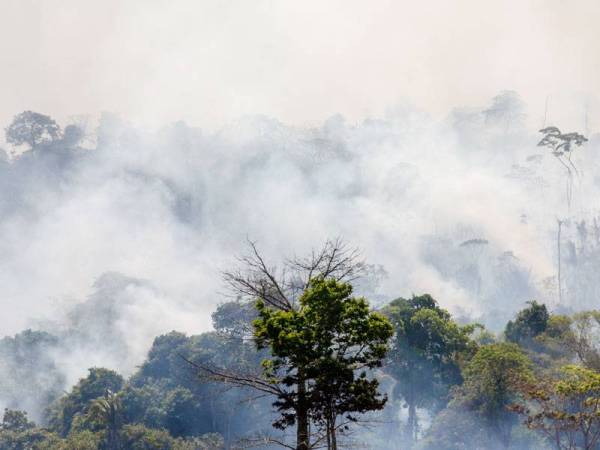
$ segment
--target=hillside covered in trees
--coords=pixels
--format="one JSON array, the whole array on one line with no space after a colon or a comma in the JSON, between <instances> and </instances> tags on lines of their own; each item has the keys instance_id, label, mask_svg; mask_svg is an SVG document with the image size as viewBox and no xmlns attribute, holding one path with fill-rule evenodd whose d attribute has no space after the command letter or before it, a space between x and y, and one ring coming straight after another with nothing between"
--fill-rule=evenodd
<instances>
[{"instance_id":1,"label":"hillside covered in trees","mask_svg":"<svg viewBox=\"0 0 600 450\"><path fill-rule=\"evenodd\" d=\"M0 427L0 449L234 449L261 446L269 448L470 449L599 449L600 445L600 313L598 307L600 244L598 135L550 126L531 131L525 124L526 106L516 93L507 90L479 109L457 109L442 122L410 107L352 125L339 115L311 128L290 127L268 117L248 117L210 134L179 122L149 133L107 113L97 121L79 116L63 127L46 115L27 110L6 126L7 151L0 157L0 279L11 308L0 320L0 406L5 410Z\"/></svg>"},{"instance_id":2,"label":"hillside covered in trees","mask_svg":"<svg viewBox=\"0 0 600 450\"><path fill-rule=\"evenodd\" d=\"M349 286L330 278L328 285L316 280L301 297L300 312L313 318L304 324L273 317L263 309L238 301L224 303L212 314L215 331L189 336L175 331L156 337L143 363L128 379L111 369L94 367L65 394L34 385L41 378L60 378L55 368L35 364L19 366L23 389L36 389L46 405L39 426L28 419L27 412L6 408L0 428L0 449L209 449L296 446L288 428L299 426L297 400L297 380L290 381L287 366L305 367L311 430L307 437L308 444L297 448L344 448L354 446L377 449L405 448L426 449L497 449L598 448L600 437L600 346L597 338L600 327L600 312L590 311L569 315L551 314L545 305L532 301L506 324L504 331L496 336L477 324L460 324L429 295L395 299L376 313L381 325L371 325L362 339L386 349L373 347L366 360L354 350L350 357L341 358L339 349L333 355L316 357L307 353L321 351L311 340L300 350L295 335L333 330L333 323L346 323L333 333L336 344L354 342L364 325L348 325L345 316L355 314L358 321L365 312L349 312L361 303L351 299ZM59 337L29 330L2 340L2 354L25 359L58 345ZM314 317L316 305L307 301L306 292L312 292L326 308L337 301L334 285L350 309L345 313L338 310L320 326ZM337 411L331 427L323 430L320 415L322 398ZM278 343L265 346L265 333L274 333ZM272 406L273 397L285 400L273 403L282 414L279 419ZM362 379L357 367L369 368L367 378ZM279 361L280 367L267 366L264 361ZM350 342L343 337L349 328L353 330ZM283 396L272 386L287 387ZM254 334L258 347L247 336ZM345 374L343 366L348 365L350 372ZM335 446L329 437L336 434Z\"/></svg>"}]
</instances>

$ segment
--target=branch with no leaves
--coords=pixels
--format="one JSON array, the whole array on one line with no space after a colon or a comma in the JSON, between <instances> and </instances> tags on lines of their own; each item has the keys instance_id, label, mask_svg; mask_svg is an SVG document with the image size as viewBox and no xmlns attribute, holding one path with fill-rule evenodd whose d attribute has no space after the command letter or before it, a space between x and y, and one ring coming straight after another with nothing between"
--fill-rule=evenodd
<instances>
[{"instance_id":1,"label":"branch with no leaves","mask_svg":"<svg viewBox=\"0 0 600 450\"><path fill-rule=\"evenodd\" d=\"M286 278L284 273L278 276L276 268L267 266L254 241L247 241L251 251L249 255L237 257L241 268L230 271L223 272L223 277L225 282L233 293L250 300L255 300L260 299L273 308L284 310L289 310L293 309L293 303L286 292Z\"/></svg>"},{"instance_id":2,"label":"branch with no leaves","mask_svg":"<svg viewBox=\"0 0 600 450\"><path fill-rule=\"evenodd\" d=\"M329 240L317 251L313 250L309 257L296 257L286 260L281 269L268 265L258 249L256 242L248 241L250 251L248 255L238 257L239 268L223 272L224 281L232 293L247 300L262 300L269 306L273 308L287 311L296 309L298 299L304 290L308 287L310 280L317 277L332 278L338 281L352 282L364 274L365 265L357 248L349 247L343 240L339 239Z\"/></svg>"},{"instance_id":3,"label":"branch with no leaves","mask_svg":"<svg viewBox=\"0 0 600 450\"><path fill-rule=\"evenodd\" d=\"M274 395L280 395L285 393L281 387L266 380L261 375L250 373L240 373L217 367L206 364L201 364L193 361L180 354L181 358L193 367L198 370L201 376L217 382L234 385L240 387L249 387L267 394Z\"/></svg>"},{"instance_id":4,"label":"branch with no leaves","mask_svg":"<svg viewBox=\"0 0 600 450\"><path fill-rule=\"evenodd\" d=\"M340 238L332 240L327 240L320 250L316 252L313 250L310 257L303 258L297 257L286 261L286 265L296 272L303 275L304 282L303 289L306 289L311 279L316 277L333 278L337 281L352 282L364 274L365 264L361 257L360 251L357 248L351 247Z\"/></svg>"}]
</instances>

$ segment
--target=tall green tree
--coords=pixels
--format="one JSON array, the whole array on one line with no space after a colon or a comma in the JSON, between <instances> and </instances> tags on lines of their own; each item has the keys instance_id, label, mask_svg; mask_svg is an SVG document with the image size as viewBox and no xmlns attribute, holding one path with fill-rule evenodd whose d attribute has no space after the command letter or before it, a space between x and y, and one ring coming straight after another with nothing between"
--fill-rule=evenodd
<instances>
[{"instance_id":1,"label":"tall green tree","mask_svg":"<svg viewBox=\"0 0 600 450\"><path fill-rule=\"evenodd\" d=\"M392 301L383 311L393 324L395 333L386 369L397 381L394 391L395 395L405 401L408 407L407 433L411 441L417 440L419 428L417 412L417 407L427 407L442 406L447 402L449 387L462 382L460 367L461 360L475 351L475 344L470 338L475 326L459 326L446 310L442 309L430 295L425 294L407 299L400 298Z\"/></svg>"},{"instance_id":2,"label":"tall green tree","mask_svg":"<svg viewBox=\"0 0 600 450\"><path fill-rule=\"evenodd\" d=\"M355 419L355 414L382 409L387 399L378 392L378 380L367 378L367 370L380 367L387 350L387 342L392 334L392 327L385 317L369 310L369 305L364 298L352 297L352 285L331 279L314 278L299 300L299 309L292 311L273 310L260 300L257 304L259 316L254 322L255 336L258 347L270 349L271 357L263 361L264 372L269 382L279 387L280 391L274 404L281 415L275 423L275 427L284 428L300 420L312 420L325 428L325 435L330 448L337 449L336 432L339 426ZM309 442L301 442L298 448L309 448Z\"/></svg>"},{"instance_id":3,"label":"tall green tree","mask_svg":"<svg viewBox=\"0 0 600 450\"><path fill-rule=\"evenodd\" d=\"M517 417L508 407L518 401L520 391L519 386L532 379L531 364L530 360L516 344L508 343L497 343L482 346L468 363L464 370L464 383L456 392L455 399L456 403L461 404L470 410L477 412L490 432L490 436L496 439L505 448L509 447L512 429L517 422Z\"/></svg>"},{"instance_id":4,"label":"tall green tree","mask_svg":"<svg viewBox=\"0 0 600 450\"><path fill-rule=\"evenodd\" d=\"M255 304L260 312L254 329L258 346L270 350L272 358L267 359L260 373L243 373L199 364L200 369L215 379L255 389L276 396L275 405L282 415L275 425L282 428L296 424L296 449L308 450L311 439L309 428L311 420L318 424L329 419L329 431L324 434L335 440L332 431L338 426L330 421L340 413L359 412L364 404L371 402L370 408L377 408L382 401L373 389L366 396L367 376L360 375L360 369L368 369L376 360L360 368L360 358L369 358L365 351L374 357L386 333L392 333L385 319L368 311L365 300L352 298L348 283L361 275L365 266L358 258L358 252L338 240L326 242L320 250L312 252L308 257L286 260L283 268L273 267L266 262L254 243L250 242L250 254L240 258L241 267L224 273L225 281L241 301ZM329 300L348 315L354 303L355 320L343 326L373 326L373 341L355 345L350 335L338 337L335 326L327 341L324 327L319 330L313 327L335 323L334 316L325 308L316 324L309 322L307 314L317 314L317 297L327 295ZM333 375L324 377L324 373L332 373L331 364L340 364L348 369L340 372L347 376L352 372L349 383L334 379L338 386L327 395L322 392L317 397L317 390L334 382ZM363 390L365 403L347 401L342 404L335 403L343 394L351 394L345 386ZM335 339L348 339L346 346L326 348L326 344L334 345ZM355 328L355 339L366 339L360 328ZM316 357L309 363L304 352ZM356 359L349 358L352 352L357 353ZM331 405L326 413L326 404ZM321 378L315 378L318 371Z\"/></svg>"},{"instance_id":5,"label":"tall green tree","mask_svg":"<svg viewBox=\"0 0 600 450\"><path fill-rule=\"evenodd\" d=\"M566 171L566 195L567 211L570 212L572 199L573 183L574 176L579 176L579 172L572 158L574 150L578 147L580 147L588 141L586 137L579 133L575 132L563 133L555 126L549 126L538 131L544 135L537 145L541 147L546 147L551 151L553 155ZM563 304L562 269L562 265L561 250L562 246L561 237L563 225L568 224L568 220L557 218L557 270L558 296L559 304Z\"/></svg>"},{"instance_id":6,"label":"tall green tree","mask_svg":"<svg viewBox=\"0 0 600 450\"><path fill-rule=\"evenodd\" d=\"M118 394L111 391L107 390L103 396L92 401L89 407L86 415L86 419L94 428L98 429L104 433L104 438L106 450L118 450L122 449L120 433L123 423L122 403Z\"/></svg>"},{"instance_id":7,"label":"tall green tree","mask_svg":"<svg viewBox=\"0 0 600 450\"><path fill-rule=\"evenodd\" d=\"M527 345L532 343L532 339L544 332L546 330L550 316L545 305L535 301L527 302L529 306L520 311L514 321L509 321L506 326L504 334L508 341L523 345Z\"/></svg>"}]
</instances>

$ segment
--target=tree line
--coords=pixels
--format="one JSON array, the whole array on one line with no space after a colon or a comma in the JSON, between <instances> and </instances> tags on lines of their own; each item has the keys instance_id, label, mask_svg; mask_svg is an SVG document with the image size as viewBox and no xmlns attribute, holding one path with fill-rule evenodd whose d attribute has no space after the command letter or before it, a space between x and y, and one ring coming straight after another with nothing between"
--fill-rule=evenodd
<instances>
[{"instance_id":1,"label":"tree line","mask_svg":"<svg viewBox=\"0 0 600 450\"><path fill-rule=\"evenodd\" d=\"M531 300L497 337L478 324L459 323L428 294L396 299L374 312L365 298L353 294L352 282L362 275L363 264L356 251L340 241L332 241L306 258L290 259L280 268L268 264L253 243L238 268L223 274L236 299L220 305L213 315L214 331L190 337L174 332L156 338L141 368L127 380L111 369L94 368L69 391L50 404L39 427L22 411L7 409L0 427L0 449L206 449L264 447L304 450L318 448L339 449L369 441L366 448L463 449L553 448L560 449L598 449L600 436L600 311L586 311L569 316L550 313L546 306Z\"/></svg>"}]
</instances>

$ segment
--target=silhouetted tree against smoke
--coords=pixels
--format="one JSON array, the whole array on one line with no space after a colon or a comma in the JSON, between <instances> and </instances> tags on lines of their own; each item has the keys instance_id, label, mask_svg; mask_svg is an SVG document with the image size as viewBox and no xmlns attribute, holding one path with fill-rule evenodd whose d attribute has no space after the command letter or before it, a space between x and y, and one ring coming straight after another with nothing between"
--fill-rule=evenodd
<instances>
[{"instance_id":1,"label":"silhouetted tree against smoke","mask_svg":"<svg viewBox=\"0 0 600 450\"><path fill-rule=\"evenodd\" d=\"M492 105L487 109L483 111L486 124L499 124L503 129L504 133L508 133L511 127L522 125L525 115L525 106L517 92L508 90L502 92L494 97L492 101Z\"/></svg>"},{"instance_id":2,"label":"silhouetted tree against smoke","mask_svg":"<svg viewBox=\"0 0 600 450\"><path fill-rule=\"evenodd\" d=\"M470 262L468 267L472 273L475 282L476 294L479 299L481 292L481 277L479 273L479 257L482 253L489 243L486 239L478 238L473 238L462 242L459 247L465 250L469 256Z\"/></svg>"},{"instance_id":3,"label":"silhouetted tree against smoke","mask_svg":"<svg viewBox=\"0 0 600 450\"><path fill-rule=\"evenodd\" d=\"M351 282L363 275L365 264L359 257L358 250L350 247L339 239L327 241L319 251L313 251L309 257L286 260L282 268L268 266L255 243L249 241L250 255L239 257L240 268L223 272L224 279L231 291L243 299L253 301L260 299L269 307L285 311L291 311L299 308L298 299L309 286L313 278L333 279L339 282Z\"/></svg>"},{"instance_id":4,"label":"silhouetted tree against smoke","mask_svg":"<svg viewBox=\"0 0 600 450\"><path fill-rule=\"evenodd\" d=\"M83 127L79 125L74 124L70 124L65 127L63 134L62 141L64 145L68 148L73 148L80 144L85 137L85 133Z\"/></svg>"},{"instance_id":5,"label":"silhouetted tree against smoke","mask_svg":"<svg viewBox=\"0 0 600 450\"><path fill-rule=\"evenodd\" d=\"M40 412L61 395L64 384L66 380L58 362L54 356L59 349L61 344L59 338L46 332L40 331L25 330L12 337L8 336L0 339L0 403L10 407L28 408L35 415L34 420L40 418Z\"/></svg>"},{"instance_id":6,"label":"silhouetted tree against smoke","mask_svg":"<svg viewBox=\"0 0 600 450\"><path fill-rule=\"evenodd\" d=\"M538 146L548 147L559 162L565 169L567 174L566 185L566 191L567 209L570 211L572 196L573 179L574 175L580 175L572 159L573 152L576 147L580 147L589 140L577 132L563 133L556 126L550 126L539 130L543 135L542 139L538 142ZM561 238L562 226L567 222L563 219L557 219L557 249L558 253L557 258L557 274L559 302L562 303L561 244Z\"/></svg>"},{"instance_id":7,"label":"silhouetted tree against smoke","mask_svg":"<svg viewBox=\"0 0 600 450\"><path fill-rule=\"evenodd\" d=\"M570 208L572 197L572 191L573 175L579 175L577 168L572 160L573 152L576 147L580 147L589 140L577 132L563 133L555 126L551 126L539 130L543 135L542 139L538 142L538 146L548 147L556 158L565 169L567 173L567 203Z\"/></svg>"},{"instance_id":8,"label":"silhouetted tree against smoke","mask_svg":"<svg viewBox=\"0 0 600 450\"><path fill-rule=\"evenodd\" d=\"M25 144L28 145L30 150L36 150L39 145L53 142L59 139L61 135L61 131L59 125L49 116L31 111L25 111L15 116L12 122L6 130L6 141L11 144L18 146Z\"/></svg>"}]
</instances>

